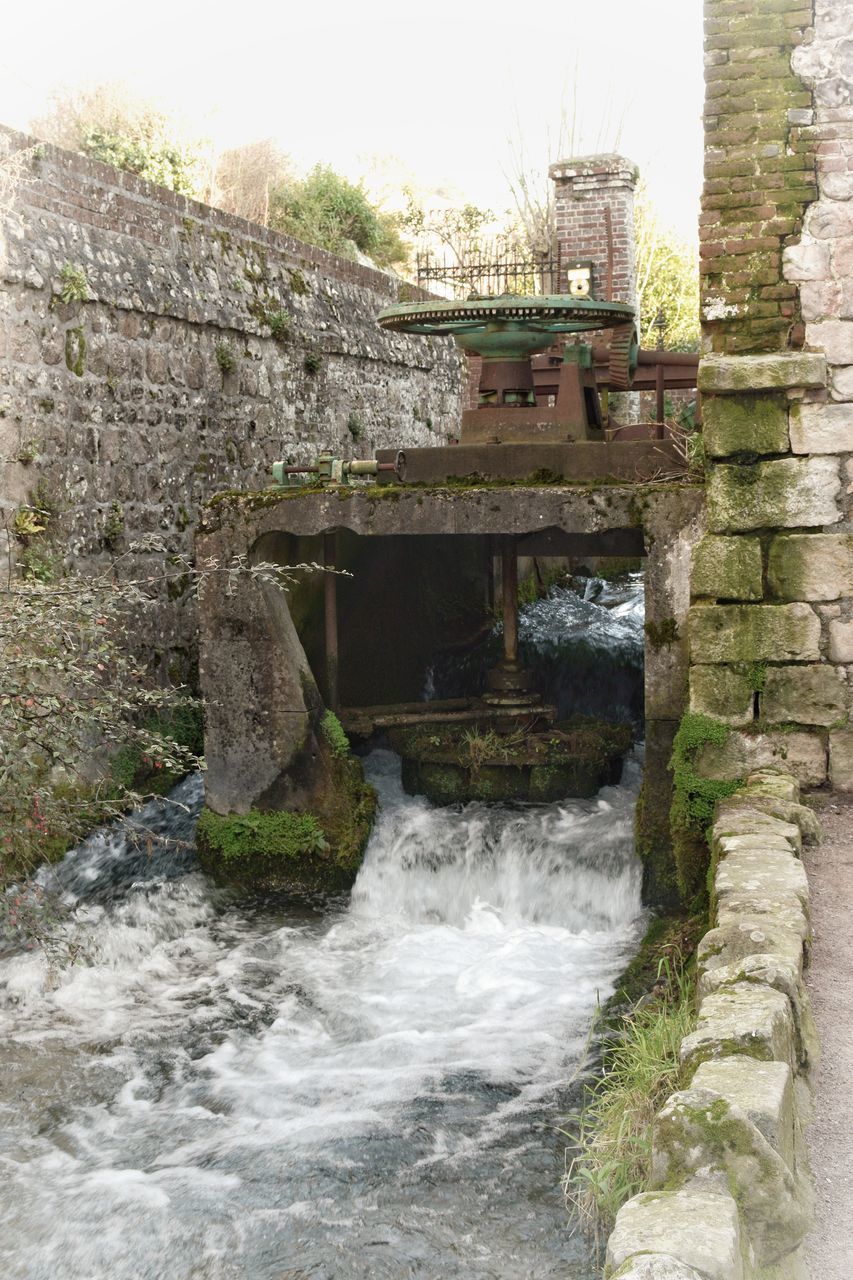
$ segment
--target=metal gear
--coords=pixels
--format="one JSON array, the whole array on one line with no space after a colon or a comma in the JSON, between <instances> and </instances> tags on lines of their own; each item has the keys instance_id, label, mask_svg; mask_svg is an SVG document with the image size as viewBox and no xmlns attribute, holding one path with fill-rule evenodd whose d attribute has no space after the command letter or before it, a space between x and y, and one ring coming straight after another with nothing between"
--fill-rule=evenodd
<instances>
[{"instance_id":1,"label":"metal gear","mask_svg":"<svg viewBox=\"0 0 853 1280\"><path fill-rule=\"evenodd\" d=\"M611 336L608 379L610 390L622 391L630 389L637 366L638 340L636 327L631 323L614 326Z\"/></svg>"}]
</instances>

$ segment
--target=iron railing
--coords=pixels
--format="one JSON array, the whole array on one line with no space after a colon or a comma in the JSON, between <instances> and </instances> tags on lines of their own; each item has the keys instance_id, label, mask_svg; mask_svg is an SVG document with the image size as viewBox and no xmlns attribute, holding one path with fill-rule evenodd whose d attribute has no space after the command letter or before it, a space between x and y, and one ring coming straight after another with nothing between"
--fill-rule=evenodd
<instances>
[{"instance_id":1,"label":"iron railing","mask_svg":"<svg viewBox=\"0 0 853 1280\"><path fill-rule=\"evenodd\" d=\"M524 258L506 256L487 250L468 253L463 261L440 259L431 251L418 252L416 256L417 285L431 293L441 293L453 298L466 298L472 294L487 296L497 296L507 293L523 295L538 295L560 293L565 283L564 263L558 248L555 254Z\"/></svg>"}]
</instances>

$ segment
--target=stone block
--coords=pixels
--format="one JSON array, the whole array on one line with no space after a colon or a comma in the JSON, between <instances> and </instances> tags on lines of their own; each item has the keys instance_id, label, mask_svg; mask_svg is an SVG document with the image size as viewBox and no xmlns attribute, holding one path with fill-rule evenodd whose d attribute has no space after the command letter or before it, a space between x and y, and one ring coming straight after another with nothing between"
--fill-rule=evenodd
<instances>
[{"instance_id":1,"label":"stone block","mask_svg":"<svg viewBox=\"0 0 853 1280\"><path fill-rule=\"evenodd\" d=\"M839 454L853 451L853 404L839 403L803 403L792 404L790 412L790 441L792 451L796 454Z\"/></svg>"},{"instance_id":2,"label":"stone block","mask_svg":"<svg viewBox=\"0 0 853 1280\"><path fill-rule=\"evenodd\" d=\"M808 601L829 601L853 594L853 536L846 534L786 534L775 537L770 544L768 563L768 584L772 593L780 599Z\"/></svg>"},{"instance_id":3,"label":"stone block","mask_svg":"<svg viewBox=\"0 0 853 1280\"><path fill-rule=\"evenodd\" d=\"M771 796L775 798L792 802L799 802L800 796L800 788L796 779L774 767L754 769L748 777L745 785L741 790L742 794Z\"/></svg>"},{"instance_id":4,"label":"stone block","mask_svg":"<svg viewBox=\"0 0 853 1280\"><path fill-rule=\"evenodd\" d=\"M795 821L752 807L760 801L760 797L743 794L746 788L742 788L735 794L718 804L712 831L712 842L730 839L741 842L745 841L766 840L773 844L783 842L792 851L799 855L802 847L802 837L800 825Z\"/></svg>"},{"instance_id":5,"label":"stone block","mask_svg":"<svg viewBox=\"0 0 853 1280\"><path fill-rule=\"evenodd\" d=\"M825 318L838 316L842 303L842 287L834 280L804 282L800 287L800 305L803 319L808 322L819 321Z\"/></svg>"},{"instance_id":6,"label":"stone block","mask_svg":"<svg viewBox=\"0 0 853 1280\"><path fill-rule=\"evenodd\" d=\"M788 723L828 726L846 719L846 691L839 668L829 665L773 667L767 669L764 690L761 697L761 713L763 721L771 724Z\"/></svg>"},{"instance_id":7,"label":"stone block","mask_svg":"<svg viewBox=\"0 0 853 1280\"><path fill-rule=\"evenodd\" d=\"M831 371L831 389L833 397L839 400L853 400L853 365L843 367L834 367Z\"/></svg>"},{"instance_id":8,"label":"stone block","mask_svg":"<svg viewBox=\"0 0 853 1280\"><path fill-rule=\"evenodd\" d=\"M744 983L724 988L706 997L700 1005L697 1028L681 1042L680 1061L687 1067L697 1067L704 1061L741 1053L764 1061L780 1061L793 1065L795 1060L795 1036L789 1000L781 993L768 987Z\"/></svg>"},{"instance_id":9,"label":"stone block","mask_svg":"<svg viewBox=\"0 0 853 1280\"><path fill-rule=\"evenodd\" d=\"M718 394L780 390L792 388L823 388L826 384L826 360L822 354L807 352L780 352L771 354L732 356L710 355L703 358L699 364L698 387L703 394ZM853 363L852 359L838 363Z\"/></svg>"},{"instance_id":10,"label":"stone block","mask_svg":"<svg viewBox=\"0 0 853 1280\"><path fill-rule=\"evenodd\" d=\"M829 774L831 785L838 790L847 791L853 791L853 729L846 728L834 731L829 736Z\"/></svg>"},{"instance_id":11,"label":"stone block","mask_svg":"<svg viewBox=\"0 0 853 1280\"><path fill-rule=\"evenodd\" d=\"M766 851L799 857L801 850L801 835L798 827L782 823L775 823L755 830L753 824L749 824L751 829L732 832L722 832L715 826L712 836L712 845L720 858L726 858L731 855L736 854Z\"/></svg>"},{"instance_id":12,"label":"stone block","mask_svg":"<svg viewBox=\"0 0 853 1280\"><path fill-rule=\"evenodd\" d=\"M691 570L691 595L731 600L761 600L763 596L761 544L757 538L741 537L707 536L695 547Z\"/></svg>"},{"instance_id":13,"label":"stone block","mask_svg":"<svg viewBox=\"0 0 853 1280\"><path fill-rule=\"evenodd\" d=\"M853 663L853 621L831 620L829 626L829 645L828 654L831 661L841 663Z\"/></svg>"},{"instance_id":14,"label":"stone block","mask_svg":"<svg viewBox=\"0 0 853 1280\"><path fill-rule=\"evenodd\" d=\"M796 827L801 831L803 844L818 844L821 837L821 827L815 813L807 807L798 803L781 800L771 796L756 794L744 794L742 790L721 802L717 808L718 822L729 823L744 814L753 818L764 816Z\"/></svg>"},{"instance_id":15,"label":"stone block","mask_svg":"<svg viewBox=\"0 0 853 1280\"><path fill-rule=\"evenodd\" d=\"M693 605L688 614L688 630L691 659L696 664L798 660L803 661L819 659L820 622L816 613L805 602L781 605Z\"/></svg>"},{"instance_id":16,"label":"stone block","mask_svg":"<svg viewBox=\"0 0 853 1280\"><path fill-rule=\"evenodd\" d=\"M707 715L736 727L742 727L753 723L754 688L746 675L729 667L721 666L692 666L689 673L690 689L690 712Z\"/></svg>"},{"instance_id":17,"label":"stone block","mask_svg":"<svg viewBox=\"0 0 853 1280\"><path fill-rule=\"evenodd\" d=\"M853 320L839 320L825 320L808 324L806 328L806 339L809 345L822 350L828 363L834 365L846 365L853 364Z\"/></svg>"},{"instance_id":18,"label":"stone block","mask_svg":"<svg viewBox=\"0 0 853 1280\"><path fill-rule=\"evenodd\" d=\"M750 734L734 729L723 744L706 743L698 752L696 764L697 770L702 776L720 780L736 780L742 778L753 768L773 764L790 772L805 786L822 786L827 780L826 750L819 736L805 732L783 732Z\"/></svg>"},{"instance_id":19,"label":"stone block","mask_svg":"<svg viewBox=\"0 0 853 1280\"><path fill-rule=\"evenodd\" d=\"M797 959L784 960L778 954L757 952L732 963L702 970L697 983L697 995L700 1000L723 989L745 983L770 987L784 995L788 999L793 1020L795 1039L795 1061L800 1069L808 1070L817 1063L819 1055L818 1039L807 992L802 979L803 947L801 942ZM749 932L761 934L765 932L751 923Z\"/></svg>"},{"instance_id":20,"label":"stone block","mask_svg":"<svg viewBox=\"0 0 853 1280\"><path fill-rule=\"evenodd\" d=\"M719 861L714 874L714 900L717 923L721 927L738 923L741 918L768 918L806 940L811 936L808 918L808 888L803 864L788 850L756 848L734 852Z\"/></svg>"},{"instance_id":21,"label":"stone block","mask_svg":"<svg viewBox=\"0 0 853 1280\"><path fill-rule=\"evenodd\" d=\"M663 1187L674 1178L710 1169L722 1172L739 1208L748 1241L760 1266L768 1266L783 1258L799 1246L811 1224L809 1207L789 1166L738 1104L710 1088L694 1087L672 1095L655 1118L653 1132L652 1186Z\"/></svg>"},{"instance_id":22,"label":"stone block","mask_svg":"<svg viewBox=\"0 0 853 1280\"><path fill-rule=\"evenodd\" d=\"M786 280L798 282L827 280L831 274L829 246L823 243L802 241L785 249L783 255L784 276Z\"/></svg>"},{"instance_id":23,"label":"stone block","mask_svg":"<svg viewBox=\"0 0 853 1280\"><path fill-rule=\"evenodd\" d=\"M693 1268L670 1255L656 1252L637 1255L630 1259L616 1272L612 1273L612 1280L703 1280L702 1276Z\"/></svg>"},{"instance_id":24,"label":"stone block","mask_svg":"<svg viewBox=\"0 0 853 1280\"><path fill-rule=\"evenodd\" d=\"M619 1212L607 1246L605 1276L612 1279L625 1262L638 1260L643 1255L663 1253L698 1271L704 1280L743 1280L741 1238L737 1206L719 1178L694 1179L676 1191L665 1194L650 1192L634 1197Z\"/></svg>"},{"instance_id":25,"label":"stone block","mask_svg":"<svg viewBox=\"0 0 853 1280\"><path fill-rule=\"evenodd\" d=\"M708 396L703 400L703 437L707 454L711 457L724 457L741 453L770 454L787 452L789 447L788 420L788 401L784 392L770 394L759 394Z\"/></svg>"},{"instance_id":26,"label":"stone block","mask_svg":"<svg viewBox=\"0 0 853 1280\"><path fill-rule=\"evenodd\" d=\"M837 501L841 493L838 459L827 457L777 459L746 466L718 465L711 468L707 488L709 526L712 532L738 532L759 529L809 527L833 524L842 518Z\"/></svg>"},{"instance_id":27,"label":"stone block","mask_svg":"<svg viewBox=\"0 0 853 1280\"><path fill-rule=\"evenodd\" d=\"M740 1109L774 1150L780 1155L790 1169L794 1168L794 1104L792 1071L788 1064L779 1062L761 1062L742 1054L703 1063L693 1077L692 1087L712 1090Z\"/></svg>"},{"instance_id":28,"label":"stone block","mask_svg":"<svg viewBox=\"0 0 853 1280\"><path fill-rule=\"evenodd\" d=\"M743 916L738 922L718 925L703 936L697 951L697 970L701 996L716 988L724 981L730 982L739 971L737 967L745 964L748 959L759 957L801 976L803 967L804 951L803 940L799 934L767 918ZM712 983L706 980L716 974L723 975Z\"/></svg>"}]
</instances>

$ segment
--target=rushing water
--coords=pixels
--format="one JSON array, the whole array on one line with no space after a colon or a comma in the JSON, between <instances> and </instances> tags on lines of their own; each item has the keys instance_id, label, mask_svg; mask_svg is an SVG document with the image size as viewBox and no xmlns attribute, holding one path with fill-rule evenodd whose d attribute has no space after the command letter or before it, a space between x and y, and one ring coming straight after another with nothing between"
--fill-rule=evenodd
<instances>
[{"instance_id":1,"label":"rushing water","mask_svg":"<svg viewBox=\"0 0 853 1280\"><path fill-rule=\"evenodd\" d=\"M598 998L605 998L637 939L640 877L630 838L639 764L630 758L622 783L589 800L549 806L436 808L401 793L397 758L379 750L366 763L382 800L379 820L352 895L248 903L218 891L195 869L191 838L201 783L189 779L174 794L187 810L149 805L134 822L94 836L51 873L70 910L64 946L76 963L60 965L39 949L16 953L0 962L0 1104L3 1112L0 1274L9 1280L241 1280L567 1277L588 1280L592 1273L581 1241L570 1232L558 1185L564 1141L557 1130ZM168 846L146 844L145 825L168 833Z\"/></svg>"},{"instance_id":2,"label":"rushing water","mask_svg":"<svg viewBox=\"0 0 853 1280\"><path fill-rule=\"evenodd\" d=\"M614 583L595 578L575 578L571 583L552 585L546 597L521 608L519 619L520 659L533 671L535 687L545 701L556 706L559 720L577 714L643 723L644 586L642 574L631 574ZM424 697L457 697L484 687L486 673L500 657L502 643L499 625L491 636L462 657L455 653L439 658L426 674Z\"/></svg>"}]
</instances>

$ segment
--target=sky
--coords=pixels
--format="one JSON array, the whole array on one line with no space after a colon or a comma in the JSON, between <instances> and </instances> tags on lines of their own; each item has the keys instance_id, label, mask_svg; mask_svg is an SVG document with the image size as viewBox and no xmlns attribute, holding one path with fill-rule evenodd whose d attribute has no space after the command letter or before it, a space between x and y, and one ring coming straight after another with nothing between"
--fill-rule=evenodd
<instances>
[{"instance_id":1,"label":"sky","mask_svg":"<svg viewBox=\"0 0 853 1280\"><path fill-rule=\"evenodd\" d=\"M6 0L0 56L0 123L24 130L47 106L52 91L118 81L181 120L185 131L223 148L272 137L302 170L323 162L391 197L404 182L501 212L512 204L507 177L520 150L528 170L542 176L559 149L579 154L616 149L637 163L663 220L686 238L695 239L702 163L702 0L540 0L530 5L502 0L381 0L256 3L218 7L192 0L148 0L142 5L123 5L115 0Z\"/></svg>"}]
</instances>

